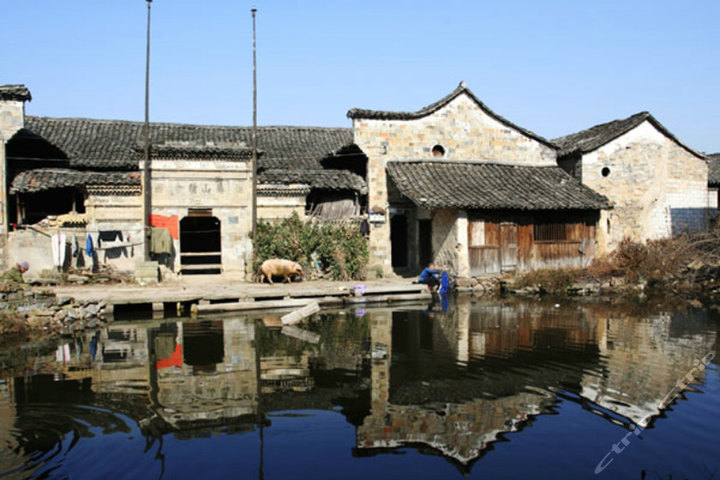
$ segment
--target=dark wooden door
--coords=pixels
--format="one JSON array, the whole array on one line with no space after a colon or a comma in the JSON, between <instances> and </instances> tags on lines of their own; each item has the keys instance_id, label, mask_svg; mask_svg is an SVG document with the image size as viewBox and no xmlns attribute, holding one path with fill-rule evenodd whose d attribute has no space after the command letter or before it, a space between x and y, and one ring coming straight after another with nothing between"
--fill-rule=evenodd
<instances>
[{"instance_id":1,"label":"dark wooden door","mask_svg":"<svg viewBox=\"0 0 720 480\"><path fill-rule=\"evenodd\" d=\"M420 267L426 267L432 260L432 220L418 220L418 241L419 259Z\"/></svg>"},{"instance_id":2,"label":"dark wooden door","mask_svg":"<svg viewBox=\"0 0 720 480\"><path fill-rule=\"evenodd\" d=\"M392 267L407 267L407 222L405 214L399 214L391 217L390 225L391 243L391 257Z\"/></svg>"},{"instance_id":3,"label":"dark wooden door","mask_svg":"<svg viewBox=\"0 0 720 480\"><path fill-rule=\"evenodd\" d=\"M518 247L518 226L514 223L504 222L500 224L500 243L501 271L508 271L517 269Z\"/></svg>"}]
</instances>

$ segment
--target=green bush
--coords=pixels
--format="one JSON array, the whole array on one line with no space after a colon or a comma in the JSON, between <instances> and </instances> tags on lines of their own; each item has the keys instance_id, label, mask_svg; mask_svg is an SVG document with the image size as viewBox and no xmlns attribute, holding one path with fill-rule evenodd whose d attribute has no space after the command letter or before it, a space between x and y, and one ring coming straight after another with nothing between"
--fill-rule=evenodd
<instances>
[{"instance_id":1,"label":"green bush","mask_svg":"<svg viewBox=\"0 0 720 480\"><path fill-rule=\"evenodd\" d=\"M295 261L301 264L306 273L314 271L313 253L320 262L323 270L334 280L365 280L368 257L367 239L360 234L359 227L355 225L303 222L295 214L277 223L270 223L262 220L258 222L256 240L257 253L254 268L256 272L261 263L270 258L281 258Z\"/></svg>"}]
</instances>

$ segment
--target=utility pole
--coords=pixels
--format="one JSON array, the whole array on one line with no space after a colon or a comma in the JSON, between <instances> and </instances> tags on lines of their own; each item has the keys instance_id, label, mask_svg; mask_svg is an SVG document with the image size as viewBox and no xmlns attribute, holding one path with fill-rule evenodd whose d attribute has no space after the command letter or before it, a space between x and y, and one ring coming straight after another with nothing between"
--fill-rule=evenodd
<instances>
[{"instance_id":1,"label":"utility pole","mask_svg":"<svg viewBox=\"0 0 720 480\"><path fill-rule=\"evenodd\" d=\"M145 261L150 261L150 239L151 229L150 225L151 205L151 182L150 165L151 161L150 154L149 109L149 83L150 61L150 32L151 6L152 0L147 0L147 26L146 49L145 91L145 107L144 130L144 166L142 182L143 196L143 207L142 211L143 219Z\"/></svg>"},{"instance_id":2,"label":"utility pole","mask_svg":"<svg viewBox=\"0 0 720 480\"><path fill-rule=\"evenodd\" d=\"M252 241L253 247L252 262L255 262L257 250L256 242L257 224L257 69L256 46L256 15L257 9L254 5L251 10L252 15L253 37L253 115L252 138L252 163L251 167L252 173Z\"/></svg>"}]
</instances>

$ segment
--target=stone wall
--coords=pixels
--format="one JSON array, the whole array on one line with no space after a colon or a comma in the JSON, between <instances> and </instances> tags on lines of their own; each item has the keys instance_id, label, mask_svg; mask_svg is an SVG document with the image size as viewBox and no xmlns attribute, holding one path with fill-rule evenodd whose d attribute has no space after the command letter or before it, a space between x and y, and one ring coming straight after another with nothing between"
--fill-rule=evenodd
<instances>
[{"instance_id":1,"label":"stone wall","mask_svg":"<svg viewBox=\"0 0 720 480\"><path fill-rule=\"evenodd\" d=\"M661 133L650 123L646 121L634 129L595 151L584 155L582 159L582 182L608 198L615 204L613 209L602 213L598 238L604 251L611 251L625 237L640 241L666 237L686 229L702 229L708 226L709 220L717 208L717 198L709 195L707 185L708 167L705 161L692 154Z\"/></svg>"},{"instance_id":2,"label":"stone wall","mask_svg":"<svg viewBox=\"0 0 720 480\"><path fill-rule=\"evenodd\" d=\"M307 196L310 188L291 186L275 187L258 186L258 205L257 218L267 221L275 221L290 217L295 212L300 219L304 221L306 217L305 213Z\"/></svg>"},{"instance_id":3,"label":"stone wall","mask_svg":"<svg viewBox=\"0 0 720 480\"><path fill-rule=\"evenodd\" d=\"M7 221L7 191L4 187L7 183L6 174L6 167L5 148L6 144L17 131L24 127L24 102L13 100L0 100L0 183L3 187L0 190L0 271L8 268L9 264L7 245L8 240Z\"/></svg>"},{"instance_id":4,"label":"stone wall","mask_svg":"<svg viewBox=\"0 0 720 480\"><path fill-rule=\"evenodd\" d=\"M252 179L249 163L242 161L154 159L152 163L152 214L167 216L177 216L180 220L188 215L189 208L212 209L212 215L221 222L221 243L223 272L244 272L252 254L251 230L252 226L251 200ZM179 240L175 240L175 251L180 252ZM179 268L180 256L176 256L176 267ZM144 161L139 168L144 169Z\"/></svg>"},{"instance_id":5,"label":"stone wall","mask_svg":"<svg viewBox=\"0 0 720 480\"><path fill-rule=\"evenodd\" d=\"M445 160L484 160L495 163L508 163L538 166L556 164L555 150L498 121L483 110L467 95L461 94L447 105L432 114L416 120L391 120L357 119L353 121L354 141L368 157L368 204L370 208L377 207L389 211L386 165L388 160L432 159L432 146L439 144L445 148ZM370 271L381 267L386 274L391 272L389 217L384 224L374 224L370 236Z\"/></svg>"}]
</instances>

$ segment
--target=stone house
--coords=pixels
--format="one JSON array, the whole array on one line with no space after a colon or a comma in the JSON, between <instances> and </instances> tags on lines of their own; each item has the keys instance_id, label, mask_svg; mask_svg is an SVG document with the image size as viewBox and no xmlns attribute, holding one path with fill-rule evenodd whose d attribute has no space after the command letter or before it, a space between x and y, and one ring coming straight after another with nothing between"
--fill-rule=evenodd
<instances>
[{"instance_id":1,"label":"stone house","mask_svg":"<svg viewBox=\"0 0 720 480\"><path fill-rule=\"evenodd\" d=\"M626 236L640 241L707 227L717 210L717 190L705 156L684 145L647 112L550 141L507 120L490 109L462 83L451 94L415 112L350 109L353 128L267 127L258 128L257 218L273 221L292 215L344 221L369 217L370 274L413 273L432 261L463 277L545 267L586 265L595 255L610 251ZM0 247L0 265L26 259L36 271L53 265L47 238L57 232L66 234L66 263L90 235L101 261L129 271L144 254L141 189L143 124L139 122L24 116L24 103L32 98L26 86L0 86ZM175 272L246 272L253 247L250 241L252 201L251 128L151 123L151 224L169 233L171 240L153 243L153 257Z\"/></svg>"},{"instance_id":2,"label":"stone house","mask_svg":"<svg viewBox=\"0 0 720 480\"><path fill-rule=\"evenodd\" d=\"M601 210L608 207L607 199L581 183L561 169L557 163L557 146L536 134L514 124L492 111L461 82L458 88L442 99L416 112L399 112L352 109L347 114L353 120L354 142L367 157L368 204L371 212L370 270L386 274L392 271L414 271L432 260L461 277L519 269L524 270L546 266L583 265L595 254L595 229Z\"/></svg>"},{"instance_id":3,"label":"stone house","mask_svg":"<svg viewBox=\"0 0 720 480\"><path fill-rule=\"evenodd\" d=\"M0 234L1 263L6 264L22 259L30 262L32 271L53 267L48 238L51 233L66 234L66 263L75 261L76 240L82 253L88 233L95 245L96 261L112 264L123 270L132 270L144 256L141 185L141 172L144 166L142 122L72 118L43 118L23 115L24 102L30 100L30 92L23 86L0 86L0 102L2 179L2 230ZM151 151L151 225L166 230L172 240L154 243L153 257L177 273L245 272L252 253L251 235L252 181L251 128L160 123L150 124ZM297 213L304 220L309 214L331 219L357 217L364 208L366 190L363 155L352 148L352 130L337 128L284 127L258 127L257 218L272 221ZM350 159L355 169L343 168Z\"/></svg>"},{"instance_id":4,"label":"stone house","mask_svg":"<svg viewBox=\"0 0 720 480\"><path fill-rule=\"evenodd\" d=\"M601 251L612 251L625 236L637 242L666 237L686 231L705 230L717 212L717 188L708 188L708 158L682 143L648 112L641 112L625 119L612 121L552 141L559 147L558 164L580 182L611 200L613 208L602 212L598 228L598 243Z\"/></svg>"}]
</instances>

